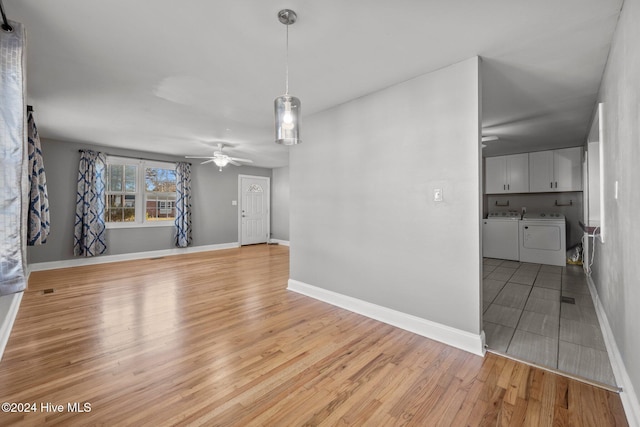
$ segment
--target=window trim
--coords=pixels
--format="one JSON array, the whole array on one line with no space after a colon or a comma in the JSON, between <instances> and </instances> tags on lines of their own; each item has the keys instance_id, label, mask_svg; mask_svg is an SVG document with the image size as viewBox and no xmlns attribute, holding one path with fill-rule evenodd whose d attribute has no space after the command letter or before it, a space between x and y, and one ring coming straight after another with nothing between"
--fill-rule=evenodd
<instances>
[{"instance_id":1,"label":"window trim","mask_svg":"<svg viewBox=\"0 0 640 427\"><path fill-rule=\"evenodd\" d=\"M145 168L176 169L176 164L172 162L166 162L151 160L146 160L117 156L112 156L108 155L106 161L107 165L112 164L135 165L138 167L136 179L136 192L131 194L135 194L136 198L135 205L135 220L132 222L109 222L105 217L105 225L107 229L144 228L167 227L175 227L175 220L163 220L147 221L144 214L145 210L146 197ZM107 196L110 193L106 192Z\"/></svg>"}]
</instances>

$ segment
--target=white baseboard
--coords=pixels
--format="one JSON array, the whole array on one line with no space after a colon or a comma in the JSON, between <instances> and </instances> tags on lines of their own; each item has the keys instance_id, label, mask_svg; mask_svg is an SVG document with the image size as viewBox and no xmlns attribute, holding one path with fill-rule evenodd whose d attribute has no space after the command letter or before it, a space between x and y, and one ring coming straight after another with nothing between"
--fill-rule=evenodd
<instances>
[{"instance_id":1,"label":"white baseboard","mask_svg":"<svg viewBox=\"0 0 640 427\"><path fill-rule=\"evenodd\" d=\"M164 256L176 255L226 249L235 248L240 246L238 242L231 242L231 243L197 246L182 248L176 248L161 250L131 253L126 254L95 256L97 257L81 257L72 259L57 261L29 264L29 272L90 265L100 264L150 258Z\"/></svg>"},{"instance_id":2,"label":"white baseboard","mask_svg":"<svg viewBox=\"0 0 640 427\"><path fill-rule=\"evenodd\" d=\"M0 360L1 360L7 343L23 296L23 292L19 292L13 294L2 296L3 301L1 301L0 305L3 309L0 312Z\"/></svg>"},{"instance_id":3,"label":"white baseboard","mask_svg":"<svg viewBox=\"0 0 640 427\"><path fill-rule=\"evenodd\" d=\"M484 332L478 335L444 325L355 298L320 288L289 278L287 289L365 316L443 343L477 355L484 356Z\"/></svg>"},{"instance_id":4,"label":"white baseboard","mask_svg":"<svg viewBox=\"0 0 640 427\"><path fill-rule=\"evenodd\" d=\"M601 328L614 375L618 386L622 388L620 396L630 427L640 427L640 402L627 371L621 354L618 348L605 311L598 294L594 283L591 277L587 276L587 281L595 307L597 315Z\"/></svg>"},{"instance_id":5,"label":"white baseboard","mask_svg":"<svg viewBox=\"0 0 640 427\"><path fill-rule=\"evenodd\" d=\"M271 238L273 239L270 239L270 242L279 244L280 245L286 246L290 246L289 241L285 240L275 239Z\"/></svg>"}]
</instances>

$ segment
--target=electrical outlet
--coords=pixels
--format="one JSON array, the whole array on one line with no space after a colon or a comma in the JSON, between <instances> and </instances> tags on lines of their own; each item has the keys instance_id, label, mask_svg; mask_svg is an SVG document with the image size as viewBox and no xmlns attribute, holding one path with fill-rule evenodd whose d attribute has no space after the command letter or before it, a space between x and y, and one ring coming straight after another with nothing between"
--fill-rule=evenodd
<instances>
[{"instance_id":1,"label":"electrical outlet","mask_svg":"<svg viewBox=\"0 0 640 427\"><path fill-rule=\"evenodd\" d=\"M433 200L436 202L442 202L443 200L443 198L442 189L434 189L433 192Z\"/></svg>"}]
</instances>

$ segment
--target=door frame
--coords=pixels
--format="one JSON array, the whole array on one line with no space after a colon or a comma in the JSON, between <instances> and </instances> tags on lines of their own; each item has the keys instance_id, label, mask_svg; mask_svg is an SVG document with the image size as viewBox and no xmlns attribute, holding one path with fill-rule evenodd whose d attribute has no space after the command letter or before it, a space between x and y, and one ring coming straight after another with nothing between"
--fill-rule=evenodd
<instances>
[{"instance_id":1,"label":"door frame","mask_svg":"<svg viewBox=\"0 0 640 427\"><path fill-rule=\"evenodd\" d=\"M242 187L242 179L246 178L264 180L266 180L266 194L267 208L266 212L267 216L267 238L266 243L269 243L271 238L271 233L270 228L271 224L270 201L270 177L264 176L258 176L242 174L238 174L238 200L237 209L238 231L238 242L239 246L242 246L242 215L241 217L243 200Z\"/></svg>"}]
</instances>

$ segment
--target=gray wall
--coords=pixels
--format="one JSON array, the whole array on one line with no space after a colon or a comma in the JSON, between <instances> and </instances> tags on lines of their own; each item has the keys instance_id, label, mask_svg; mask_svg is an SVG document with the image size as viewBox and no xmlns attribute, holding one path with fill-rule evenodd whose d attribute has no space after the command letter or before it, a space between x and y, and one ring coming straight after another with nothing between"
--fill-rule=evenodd
<instances>
[{"instance_id":1,"label":"gray wall","mask_svg":"<svg viewBox=\"0 0 640 427\"><path fill-rule=\"evenodd\" d=\"M583 232L579 224L583 216L583 192L542 193L520 194L488 195L485 207L486 213L491 212L499 212L513 210L520 212L522 211L522 207L526 207L528 212L557 212L565 215L566 219L567 237L567 249L581 242ZM508 201L510 207L496 207L496 201L500 204L504 204ZM555 206L556 200L558 204L568 204L572 202L572 206L565 206L559 207Z\"/></svg>"},{"instance_id":2,"label":"gray wall","mask_svg":"<svg viewBox=\"0 0 640 427\"><path fill-rule=\"evenodd\" d=\"M289 241L289 212L290 198L289 175L289 166L285 167L272 169L271 191L271 237L275 239Z\"/></svg>"},{"instance_id":3,"label":"gray wall","mask_svg":"<svg viewBox=\"0 0 640 427\"><path fill-rule=\"evenodd\" d=\"M291 199L290 222L291 260L290 277L295 280L476 334L480 333L480 237L481 193L479 139L479 58L473 58L313 115L305 119L305 142L290 150L290 183ZM434 188L443 189L444 202L432 202Z\"/></svg>"},{"instance_id":4,"label":"gray wall","mask_svg":"<svg viewBox=\"0 0 640 427\"><path fill-rule=\"evenodd\" d=\"M640 197L638 187L640 180L640 118L637 111L640 99L640 0L626 0L624 4L601 86L599 100L604 103L604 168L604 172L605 244L596 244L593 279L636 394L640 392L640 333L637 328L640 323L640 230L638 226L638 213L640 209ZM619 180L619 198L614 200L614 182Z\"/></svg>"},{"instance_id":5,"label":"gray wall","mask_svg":"<svg viewBox=\"0 0 640 427\"><path fill-rule=\"evenodd\" d=\"M101 151L114 155L148 158L173 162L186 160L182 158L151 153L51 140L42 140L43 157L46 170L50 205L51 233L46 244L41 246L28 247L28 257L29 263L56 261L74 258L73 253L73 240L75 207L79 156L78 149L91 149ZM193 246L238 242L238 229L237 206L232 206L232 200L238 200L238 174L265 176L271 177L271 169L242 166L243 167L227 166L221 173L213 165L200 165L197 160L193 162L192 173L193 209L192 218L194 230L193 239ZM174 248L174 227L152 227L144 228L107 229L107 254L121 254Z\"/></svg>"}]
</instances>

